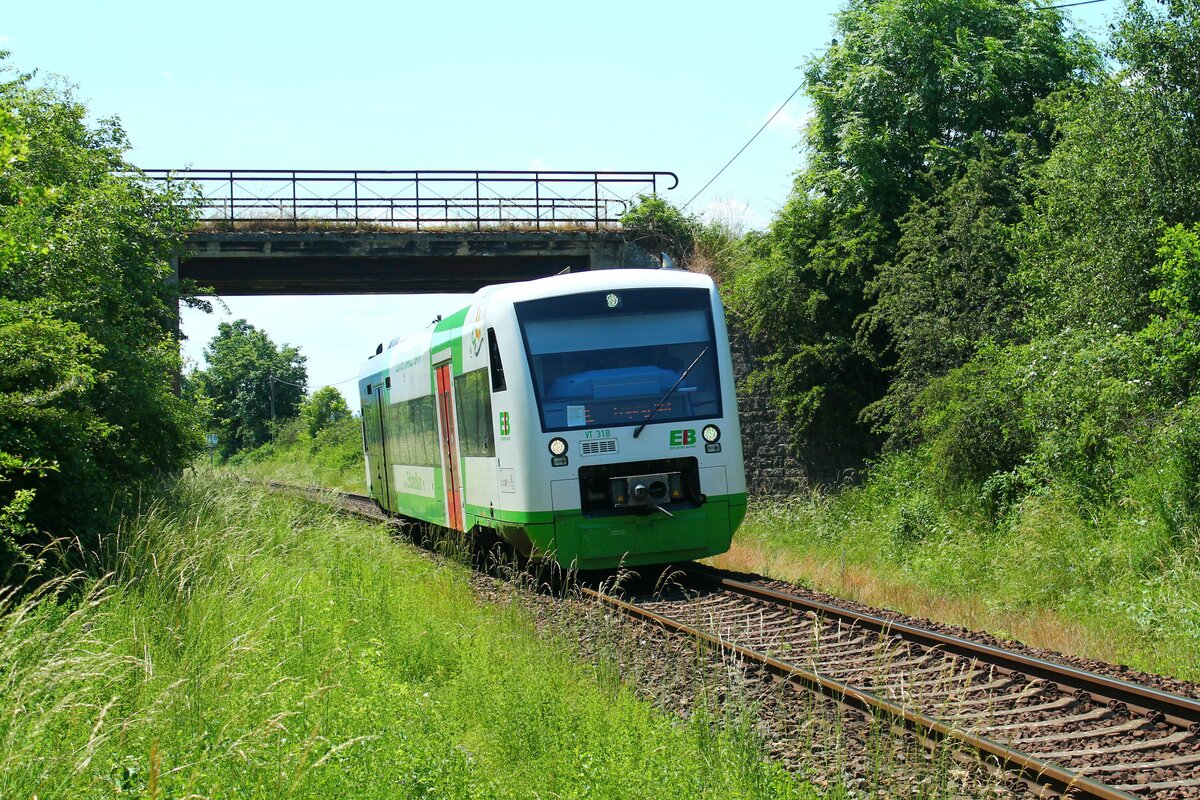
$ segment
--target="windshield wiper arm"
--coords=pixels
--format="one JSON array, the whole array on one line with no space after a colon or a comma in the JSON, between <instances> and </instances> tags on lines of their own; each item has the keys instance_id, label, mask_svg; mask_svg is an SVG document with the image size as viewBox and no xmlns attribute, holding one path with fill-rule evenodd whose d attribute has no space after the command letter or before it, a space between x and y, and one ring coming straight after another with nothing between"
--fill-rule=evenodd
<instances>
[{"instance_id":1,"label":"windshield wiper arm","mask_svg":"<svg viewBox=\"0 0 1200 800\"><path fill-rule=\"evenodd\" d=\"M633 433L633 438L638 438L640 434L655 414L687 376L703 356L708 350L710 346L706 345L686 369L682 372L677 380L674 384L655 405L636 429Z\"/></svg>"}]
</instances>

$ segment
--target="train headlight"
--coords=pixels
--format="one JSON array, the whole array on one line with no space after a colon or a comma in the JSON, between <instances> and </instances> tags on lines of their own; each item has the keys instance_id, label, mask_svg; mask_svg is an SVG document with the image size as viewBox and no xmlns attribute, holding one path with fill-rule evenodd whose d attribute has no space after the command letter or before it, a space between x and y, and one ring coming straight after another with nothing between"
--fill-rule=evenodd
<instances>
[{"instance_id":1,"label":"train headlight","mask_svg":"<svg viewBox=\"0 0 1200 800\"><path fill-rule=\"evenodd\" d=\"M554 437L549 443L548 448L552 456L560 457L566 454L568 447L566 440L560 437Z\"/></svg>"},{"instance_id":2,"label":"train headlight","mask_svg":"<svg viewBox=\"0 0 1200 800\"><path fill-rule=\"evenodd\" d=\"M702 432L702 436L707 443L715 443L719 441L721 433L717 426L711 424L704 426Z\"/></svg>"}]
</instances>

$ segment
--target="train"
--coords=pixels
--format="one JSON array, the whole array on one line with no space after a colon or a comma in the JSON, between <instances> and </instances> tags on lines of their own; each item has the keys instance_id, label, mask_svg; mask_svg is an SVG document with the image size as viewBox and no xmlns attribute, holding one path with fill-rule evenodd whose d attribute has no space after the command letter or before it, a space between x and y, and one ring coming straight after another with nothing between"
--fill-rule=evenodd
<instances>
[{"instance_id":1,"label":"train","mask_svg":"<svg viewBox=\"0 0 1200 800\"><path fill-rule=\"evenodd\" d=\"M604 269L483 287L457 312L439 317L423 333L379 345L361 368L358 380L367 482L371 498L390 513L469 533L497 535L523 556L582 571L682 562L726 552L746 512L747 492L734 378L723 309L715 282L705 275L670 269Z\"/></svg>"}]
</instances>

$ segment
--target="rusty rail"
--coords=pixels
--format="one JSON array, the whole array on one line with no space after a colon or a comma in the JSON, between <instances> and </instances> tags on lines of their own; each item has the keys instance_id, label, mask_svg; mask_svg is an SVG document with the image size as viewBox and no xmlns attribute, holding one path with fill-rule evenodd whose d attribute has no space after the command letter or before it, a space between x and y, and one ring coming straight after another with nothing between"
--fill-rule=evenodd
<instances>
[{"instance_id":1,"label":"rusty rail","mask_svg":"<svg viewBox=\"0 0 1200 800\"><path fill-rule=\"evenodd\" d=\"M634 618L659 625L668 630L690 637L765 668L779 679L791 682L848 706L870 713L882 713L916 733L926 742L950 738L960 741L985 756L990 756L1006 768L1017 771L1033 783L1045 785L1079 800L1135 800L1135 796L1056 765L1036 758L992 740L842 682L732 642L669 617L592 589L582 588L583 593Z\"/></svg>"}]
</instances>

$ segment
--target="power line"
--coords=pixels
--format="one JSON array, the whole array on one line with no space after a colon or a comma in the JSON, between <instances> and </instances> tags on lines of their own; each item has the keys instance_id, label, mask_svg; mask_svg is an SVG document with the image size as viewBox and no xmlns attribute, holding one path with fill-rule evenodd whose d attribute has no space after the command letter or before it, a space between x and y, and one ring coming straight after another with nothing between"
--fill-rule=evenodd
<instances>
[{"instance_id":1,"label":"power line","mask_svg":"<svg viewBox=\"0 0 1200 800\"><path fill-rule=\"evenodd\" d=\"M760 128L724 166L694 195L683 206L681 210L686 210L690 204L722 174L749 146L775 118L803 87L802 82L777 109L765 123Z\"/></svg>"},{"instance_id":2,"label":"power line","mask_svg":"<svg viewBox=\"0 0 1200 800\"><path fill-rule=\"evenodd\" d=\"M737 159L774 119L802 88L802 82L789 96L751 138L742 147L710 180L683 205L681 210L686 210L695 199L706 189ZM1039 7L1044 10L1058 9L1095 4L1102 2L1109 2L1109 0L1079 0L1075 2Z\"/></svg>"},{"instance_id":3,"label":"power line","mask_svg":"<svg viewBox=\"0 0 1200 800\"><path fill-rule=\"evenodd\" d=\"M1079 0L1078 2L1074 2L1040 7L1045 10L1068 8L1072 7L1088 5L1103 2L1108 2L1108 0Z\"/></svg>"},{"instance_id":4,"label":"power line","mask_svg":"<svg viewBox=\"0 0 1200 800\"><path fill-rule=\"evenodd\" d=\"M337 382L314 387L307 386L295 383L271 376L269 378L272 382L280 383L299 388L313 390L313 391L332 386L339 386L343 384L358 379L358 374Z\"/></svg>"}]
</instances>

